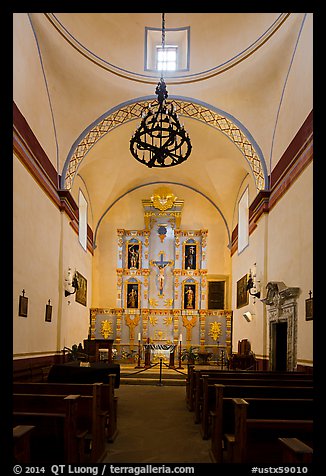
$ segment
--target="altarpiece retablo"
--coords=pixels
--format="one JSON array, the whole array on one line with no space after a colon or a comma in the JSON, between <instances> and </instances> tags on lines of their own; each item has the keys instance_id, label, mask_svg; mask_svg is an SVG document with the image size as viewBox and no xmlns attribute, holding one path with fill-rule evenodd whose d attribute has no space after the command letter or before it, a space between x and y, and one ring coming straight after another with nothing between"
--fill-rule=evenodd
<instances>
[{"instance_id":1,"label":"altarpiece retablo","mask_svg":"<svg viewBox=\"0 0 326 476\"><path fill-rule=\"evenodd\" d=\"M220 346L230 352L231 340L231 325L232 311L224 310L207 310L207 229L193 230L184 230L181 226L181 218L184 201L176 197L168 187L161 187L154 192L150 199L142 200L144 215L144 228L139 230L117 229L117 242L116 309L91 308L90 338L102 338L101 329L106 328L111 330L110 338L114 338L115 345L133 350L137 348L139 337L142 343L177 344L183 335L183 345L194 345L203 348ZM157 357L169 358L158 353Z\"/></svg>"}]
</instances>

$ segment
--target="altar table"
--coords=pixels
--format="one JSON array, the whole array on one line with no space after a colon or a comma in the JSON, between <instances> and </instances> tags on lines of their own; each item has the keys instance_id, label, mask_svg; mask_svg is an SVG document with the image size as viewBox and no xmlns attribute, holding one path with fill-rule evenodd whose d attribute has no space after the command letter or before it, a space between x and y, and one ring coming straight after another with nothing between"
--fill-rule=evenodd
<instances>
[{"instance_id":1,"label":"altar table","mask_svg":"<svg viewBox=\"0 0 326 476\"><path fill-rule=\"evenodd\" d=\"M178 346L175 344L164 344L154 343L150 343L148 344L144 344L145 354L145 367L150 367L151 363L151 351L154 351L156 353L161 353L162 356L162 352L169 353L169 368L175 368L174 361L175 348Z\"/></svg>"}]
</instances>

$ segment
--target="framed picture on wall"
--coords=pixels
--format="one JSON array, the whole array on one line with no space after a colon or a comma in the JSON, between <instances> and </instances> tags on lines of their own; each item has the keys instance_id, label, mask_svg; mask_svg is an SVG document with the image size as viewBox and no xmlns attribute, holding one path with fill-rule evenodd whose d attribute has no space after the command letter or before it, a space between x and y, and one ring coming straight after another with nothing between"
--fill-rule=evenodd
<instances>
[{"instance_id":1,"label":"framed picture on wall","mask_svg":"<svg viewBox=\"0 0 326 476\"><path fill-rule=\"evenodd\" d=\"M313 320L313 298L310 298L305 300L305 319L306 321Z\"/></svg>"},{"instance_id":2,"label":"framed picture on wall","mask_svg":"<svg viewBox=\"0 0 326 476\"><path fill-rule=\"evenodd\" d=\"M52 318L52 305L49 303L50 304L46 304L45 317L45 321L47 322L51 322Z\"/></svg>"},{"instance_id":3,"label":"framed picture on wall","mask_svg":"<svg viewBox=\"0 0 326 476\"><path fill-rule=\"evenodd\" d=\"M247 289L247 274L237 281L237 295L236 293L237 299L237 308L240 308L246 305L248 305L249 301L249 293Z\"/></svg>"},{"instance_id":4,"label":"framed picture on wall","mask_svg":"<svg viewBox=\"0 0 326 476\"><path fill-rule=\"evenodd\" d=\"M28 313L28 299L26 296L22 295L20 295L19 298L19 316L26 317L27 317Z\"/></svg>"},{"instance_id":5,"label":"framed picture on wall","mask_svg":"<svg viewBox=\"0 0 326 476\"><path fill-rule=\"evenodd\" d=\"M87 305L87 281L85 277L81 275L77 270L75 273L77 279L78 285L75 296L75 301L85 306Z\"/></svg>"}]
</instances>

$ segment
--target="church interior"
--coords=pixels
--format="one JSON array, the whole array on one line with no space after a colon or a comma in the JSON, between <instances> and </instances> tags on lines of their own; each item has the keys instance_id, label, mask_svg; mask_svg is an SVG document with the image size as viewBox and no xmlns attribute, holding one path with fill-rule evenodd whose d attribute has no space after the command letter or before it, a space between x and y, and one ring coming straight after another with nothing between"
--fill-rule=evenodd
<instances>
[{"instance_id":1,"label":"church interior","mask_svg":"<svg viewBox=\"0 0 326 476\"><path fill-rule=\"evenodd\" d=\"M73 364L86 371L97 363L99 372L109 366L118 372L110 391L134 391L122 380L128 369L183 369L187 382L181 389L185 414L195 414L202 423L205 405L196 406L190 377L214 369L224 373L273 374L280 382L286 373L311 383L313 371L313 23L313 13L13 13L13 351L14 411L26 411L28 383L45 383L55 368ZM215 464L222 461L215 424L209 419L210 431L201 423L206 440L212 439L211 455ZM311 449L311 438L301 437L302 431L289 435ZM244 461L242 452L234 444L234 459L229 462ZM17 418L18 425L38 425ZM34 387L34 409L36 413L36 395L42 391ZM117 425L123 416L118 402ZM20 401L19 392L25 394L24 406ZM101 450L95 455L89 461L98 461Z\"/></svg>"}]
</instances>

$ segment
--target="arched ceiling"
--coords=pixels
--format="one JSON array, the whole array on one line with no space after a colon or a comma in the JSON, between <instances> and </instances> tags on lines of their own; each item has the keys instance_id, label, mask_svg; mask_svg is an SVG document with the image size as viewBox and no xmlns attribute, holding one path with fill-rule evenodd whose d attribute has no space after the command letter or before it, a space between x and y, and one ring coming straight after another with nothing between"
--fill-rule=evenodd
<instances>
[{"instance_id":1,"label":"arched ceiling","mask_svg":"<svg viewBox=\"0 0 326 476\"><path fill-rule=\"evenodd\" d=\"M108 122L117 111L152 98L161 73L144 70L144 40L146 28L161 28L161 13L33 13L28 15L35 39L51 110L56 147L56 162L61 178L61 188L68 188L76 198L81 182L86 189L92 212L94 230L108 209L119 197L147 183L178 183L192 188L205 196L221 210L231 230L235 204L244 179L248 177L253 195L268 186L271 147L275 131L277 115L299 35L305 19L305 14L270 13L165 13L165 25L167 29L190 28L189 70L165 75L169 96L179 107L180 117L192 141L193 150L188 160L179 166L163 169L149 169L135 160L129 150L129 141L139 123L140 113L109 126ZM217 122L209 122L200 108L229 121L227 131ZM182 105L191 103L197 107L197 117L182 110ZM40 130L38 136L46 141L45 132Z\"/></svg>"}]
</instances>

